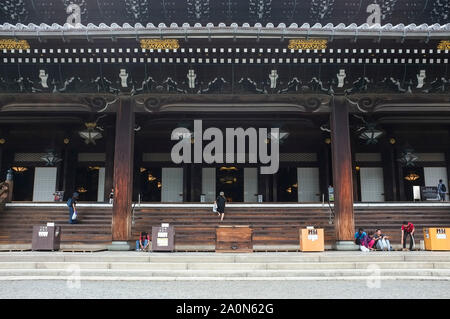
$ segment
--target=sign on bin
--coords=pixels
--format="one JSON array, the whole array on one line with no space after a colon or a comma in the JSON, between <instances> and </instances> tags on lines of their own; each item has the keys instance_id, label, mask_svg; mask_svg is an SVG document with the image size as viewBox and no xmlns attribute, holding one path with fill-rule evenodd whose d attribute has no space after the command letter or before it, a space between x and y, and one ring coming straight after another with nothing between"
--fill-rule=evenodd
<instances>
[{"instance_id":1,"label":"sign on bin","mask_svg":"<svg viewBox=\"0 0 450 319\"><path fill-rule=\"evenodd\" d=\"M320 251L324 251L324 229L316 229L313 227L308 227L305 229L300 229L299 237L300 241L300 251L314 251L318 252Z\"/></svg>"},{"instance_id":2,"label":"sign on bin","mask_svg":"<svg viewBox=\"0 0 450 319\"><path fill-rule=\"evenodd\" d=\"M424 236L425 250L439 250L443 251L450 250L450 237L449 239L450 228L424 228L423 233L424 231Z\"/></svg>"}]
</instances>

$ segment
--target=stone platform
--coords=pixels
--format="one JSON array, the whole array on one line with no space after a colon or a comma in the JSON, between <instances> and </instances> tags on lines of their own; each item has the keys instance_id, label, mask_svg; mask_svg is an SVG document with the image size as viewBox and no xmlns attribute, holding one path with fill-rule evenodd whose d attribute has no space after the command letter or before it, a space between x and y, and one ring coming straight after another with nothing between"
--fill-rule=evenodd
<instances>
[{"instance_id":1,"label":"stone platform","mask_svg":"<svg viewBox=\"0 0 450 319\"><path fill-rule=\"evenodd\" d=\"M50 252L0 252L0 280L32 280L36 279L73 280L74 276L82 280L236 280L406 280L427 280L450 281L450 252L428 252L424 251L402 252L340 252L304 253L261 253L243 254L181 253L112 252L111 251L88 253Z\"/></svg>"}]
</instances>

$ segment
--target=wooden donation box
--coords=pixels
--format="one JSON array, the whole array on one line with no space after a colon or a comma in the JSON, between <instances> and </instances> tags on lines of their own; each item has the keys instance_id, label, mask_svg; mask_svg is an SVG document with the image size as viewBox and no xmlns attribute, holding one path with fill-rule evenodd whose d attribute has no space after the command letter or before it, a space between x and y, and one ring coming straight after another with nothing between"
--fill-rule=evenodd
<instances>
[{"instance_id":1,"label":"wooden donation box","mask_svg":"<svg viewBox=\"0 0 450 319\"><path fill-rule=\"evenodd\" d=\"M305 229L300 229L299 233L300 245L300 251L312 251L317 252L324 251L324 229L316 229L312 227L308 227Z\"/></svg>"},{"instance_id":2,"label":"wooden donation box","mask_svg":"<svg viewBox=\"0 0 450 319\"><path fill-rule=\"evenodd\" d=\"M252 243L253 235L252 229L248 226L218 226L216 229L216 244L215 251L224 253L231 252L235 252L244 253L253 252L253 241Z\"/></svg>"},{"instance_id":3,"label":"wooden donation box","mask_svg":"<svg viewBox=\"0 0 450 319\"><path fill-rule=\"evenodd\" d=\"M47 226L33 226L32 241L32 251L43 250L49 250L54 251L60 249L60 244L61 226L54 226L54 223L48 223Z\"/></svg>"},{"instance_id":4,"label":"wooden donation box","mask_svg":"<svg viewBox=\"0 0 450 319\"><path fill-rule=\"evenodd\" d=\"M425 250L435 250L439 251L439 250L443 251L450 250L450 237L449 239L450 232L450 228L424 228L423 231L424 238Z\"/></svg>"},{"instance_id":5,"label":"wooden donation box","mask_svg":"<svg viewBox=\"0 0 450 319\"><path fill-rule=\"evenodd\" d=\"M167 223L162 223L160 227L152 227L152 251L166 251L173 252L175 248L174 243L175 231L173 226L171 226Z\"/></svg>"}]
</instances>

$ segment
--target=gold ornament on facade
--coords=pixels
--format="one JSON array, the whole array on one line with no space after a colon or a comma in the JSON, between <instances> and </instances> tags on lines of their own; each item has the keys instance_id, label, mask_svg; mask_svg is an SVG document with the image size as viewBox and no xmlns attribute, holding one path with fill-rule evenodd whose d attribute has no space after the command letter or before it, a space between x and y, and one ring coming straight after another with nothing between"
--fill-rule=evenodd
<instances>
[{"instance_id":1,"label":"gold ornament on facade","mask_svg":"<svg viewBox=\"0 0 450 319\"><path fill-rule=\"evenodd\" d=\"M8 39L0 39L0 49L13 50L25 50L30 49L30 45L29 44L26 40Z\"/></svg>"},{"instance_id":2,"label":"gold ornament on facade","mask_svg":"<svg viewBox=\"0 0 450 319\"><path fill-rule=\"evenodd\" d=\"M437 47L438 50L450 50L450 41L448 40L443 40L441 41L440 41Z\"/></svg>"},{"instance_id":3,"label":"gold ornament on facade","mask_svg":"<svg viewBox=\"0 0 450 319\"><path fill-rule=\"evenodd\" d=\"M167 49L172 50L177 49L180 47L179 43L177 39L141 39L140 44L142 49L158 49L165 50Z\"/></svg>"},{"instance_id":4,"label":"gold ornament on facade","mask_svg":"<svg viewBox=\"0 0 450 319\"><path fill-rule=\"evenodd\" d=\"M0 144L5 144L6 142L7 141L3 138L0 138Z\"/></svg>"},{"instance_id":5,"label":"gold ornament on facade","mask_svg":"<svg viewBox=\"0 0 450 319\"><path fill-rule=\"evenodd\" d=\"M290 41L289 39L288 49L295 50L323 50L327 48L327 39L291 39Z\"/></svg>"},{"instance_id":6,"label":"gold ornament on facade","mask_svg":"<svg viewBox=\"0 0 450 319\"><path fill-rule=\"evenodd\" d=\"M63 143L67 145L68 143L69 145L70 139L69 138L64 138Z\"/></svg>"}]
</instances>

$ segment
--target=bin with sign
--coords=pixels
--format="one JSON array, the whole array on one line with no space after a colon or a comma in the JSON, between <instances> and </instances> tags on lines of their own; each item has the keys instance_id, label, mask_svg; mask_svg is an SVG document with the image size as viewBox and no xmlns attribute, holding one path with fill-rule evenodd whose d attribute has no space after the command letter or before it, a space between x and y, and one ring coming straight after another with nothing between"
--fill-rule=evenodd
<instances>
[{"instance_id":1,"label":"bin with sign","mask_svg":"<svg viewBox=\"0 0 450 319\"><path fill-rule=\"evenodd\" d=\"M449 236L450 232L450 228L424 228L423 230L424 234L424 238L425 250L429 250L444 251L450 250L450 240Z\"/></svg>"},{"instance_id":2,"label":"bin with sign","mask_svg":"<svg viewBox=\"0 0 450 319\"><path fill-rule=\"evenodd\" d=\"M305 229L300 229L299 233L300 245L300 250L304 252L306 251L317 252L324 251L324 229L317 229L313 227L308 227Z\"/></svg>"},{"instance_id":3,"label":"bin with sign","mask_svg":"<svg viewBox=\"0 0 450 319\"><path fill-rule=\"evenodd\" d=\"M60 249L60 242L61 228L60 226L56 226L52 223L50 223L45 226L33 226L32 243L32 251L43 250L48 250L55 251Z\"/></svg>"},{"instance_id":4,"label":"bin with sign","mask_svg":"<svg viewBox=\"0 0 450 319\"><path fill-rule=\"evenodd\" d=\"M174 244L175 232L174 227L169 225L168 223L162 223L160 227L152 227L152 242L151 246L153 251L160 251L173 252L175 249L175 242Z\"/></svg>"}]
</instances>

